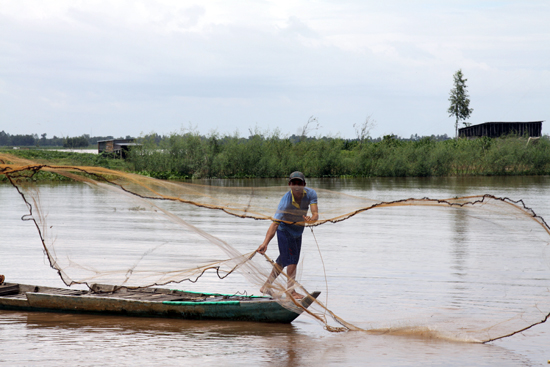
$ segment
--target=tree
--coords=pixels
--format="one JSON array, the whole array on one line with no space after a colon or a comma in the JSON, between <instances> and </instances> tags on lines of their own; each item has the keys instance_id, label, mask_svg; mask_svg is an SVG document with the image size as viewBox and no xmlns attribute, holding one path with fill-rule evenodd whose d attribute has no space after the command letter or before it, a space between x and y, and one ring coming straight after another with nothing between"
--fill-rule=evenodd
<instances>
[{"instance_id":1,"label":"tree","mask_svg":"<svg viewBox=\"0 0 550 367\"><path fill-rule=\"evenodd\" d=\"M317 119L317 118L312 115L308 120L306 124L299 130L300 136L300 140L306 140L308 134L312 131L317 130L321 127Z\"/></svg>"},{"instance_id":2,"label":"tree","mask_svg":"<svg viewBox=\"0 0 550 367\"><path fill-rule=\"evenodd\" d=\"M26 135L12 135L11 138L11 144L15 146L34 146L35 144L35 137L32 135L28 134Z\"/></svg>"},{"instance_id":3,"label":"tree","mask_svg":"<svg viewBox=\"0 0 550 367\"><path fill-rule=\"evenodd\" d=\"M450 92L449 100L451 104L448 110L449 116L456 116L455 129L455 134L458 139L458 124L460 120L464 120L468 118L474 110L469 107L470 100L466 88L467 88L466 84L467 79L464 79L460 68L453 76L454 80L454 88Z\"/></svg>"},{"instance_id":4,"label":"tree","mask_svg":"<svg viewBox=\"0 0 550 367\"><path fill-rule=\"evenodd\" d=\"M85 147L89 146L89 142L87 138L85 136L82 136L78 137L74 137L70 138L70 137L66 138L63 144L63 147L68 148L74 148Z\"/></svg>"},{"instance_id":5,"label":"tree","mask_svg":"<svg viewBox=\"0 0 550 367\"><path fill-rule=\"evenodd\" d=\"M2 130L1 132L0 130L0 146L6 146L10 145L11 139L10 140L10 135Z\"/></svg>"},{"instance_id":6,"label":"tree","mask_svg":"<svg viewBox=\"0 0 550 367\"><path fill-rule=\"evenodd\" d=\"M359 142L360 146L362 146L362 145L366 139L370 137L370 130L376 126L376 121L370 117L373 115L369 115L363 123L361 124L354 123L353 126L355 130L357 138Z\"/></svg>"}]
</instances>

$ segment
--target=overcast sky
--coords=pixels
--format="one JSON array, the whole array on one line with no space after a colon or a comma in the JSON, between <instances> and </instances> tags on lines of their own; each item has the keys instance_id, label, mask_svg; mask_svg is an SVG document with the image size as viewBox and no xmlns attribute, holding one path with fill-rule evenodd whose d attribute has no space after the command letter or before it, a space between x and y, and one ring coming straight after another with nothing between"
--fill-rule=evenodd
<instances>
[{"instance_id":1,"label":"overcast sky","mask_svg":"<svg viewBox=\"0 0 550 367\"><path fill-rule=\"evenodd\" d=\"M193 127L203 134L211 133L249 135L249 129L271 132L278 128L283 135L296 134L311 116L315 116L321 127L310 135L355 137L354 124L362 124L369 115L376 123L371 135L396 134L400 136L442 134L454 135L454 118L447 116L448 98L455 72L461 68L466 78L473 112L469 122L549 120L543 126L543 134L550 131L550 1L447 1L443 0L373 1L198 1L164 0L138 1L50 1L0 0L0 129L12 134L43 134L62 136L92 135L135 136L151 132L166 134Z\"/></svg>"}]
</instances>

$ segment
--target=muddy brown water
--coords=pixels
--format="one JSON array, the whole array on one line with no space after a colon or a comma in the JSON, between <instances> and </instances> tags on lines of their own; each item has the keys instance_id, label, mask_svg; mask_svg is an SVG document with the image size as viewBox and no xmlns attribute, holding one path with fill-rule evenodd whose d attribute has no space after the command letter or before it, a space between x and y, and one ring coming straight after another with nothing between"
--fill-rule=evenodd
<instances>
[{"instance_id":1,"label":"muddy brown water","mask_svg":"<svg viewBox=\"0 0 550 367\"><path fill-rule=\"evenodd\" d=\"M148 318L107 317L88 315L0 311L0 366L87 366L106 365L129 366L162 366L202 364L222 365L333 366L389 365L394 366L440 365L451 366L543 366L550 360L550 325L546 323L509 338L486 344L459 342L426 337L421 334L410 336L364 334L360 332L330 333L312 319L302 316L288 326L240 322L171 320ZM329 289L328 306L347 320L361 323L369 320L369 315L382 309L381 304L391 305L391 300L377 299L377 293L401 295L408 280L400 277L399 273L408 271L407 263L377 264L385 257L376 255L387 251L385 246L353 247L355 238L370 227L361 224L359 217L355 230L335 226L315 232L325 263ZM413 197L435 197L440 198L488 193L523 200L545 219L550 218L550 177L483 177L479 178L309 180L308 185L381 200L392 200ZM50 268L42 252L36 231L30 223L19 219L27 211L12 186L0 185L0 274L6 275L8 281L55 286L63 286L55 271ZM240 244L242 251L262 241L266 227L265 223L253 221L237 233L228 223L196 218L196 226L236 244L244 233L248 239ZM318 272L317 248L309 236L305 241L302 283L311 284L325 294L323 275ZM221 284L210 276L201 284L177 286L184 289L222 291L226 288L240 288L252 293L258 292L238 277ZM448 254L440 254L457 275L468 270L468 248L450 248ZM399 242L392 241L382 222L375 226L371 221L369 234L372 241L381 244L391 244L393 251L411 251L410 247L399 248ZM222 182L227 185L279 185L280 180L245 180ZM75 187L60 185L54 188L61 196L70 194ZM355 271L366 264L376 270L376 277ZM499 257L499 268L505 268L518 259ZM457 216L453 234L460 234L459 222L464 219ZM422 254L423 248L417 247L410 255ZM550 268L544 279L550 288ZM269 250L276 256L276 248L273 244ZM488 301L497 295L487 294Z\"/></svg>"}]
</instances>

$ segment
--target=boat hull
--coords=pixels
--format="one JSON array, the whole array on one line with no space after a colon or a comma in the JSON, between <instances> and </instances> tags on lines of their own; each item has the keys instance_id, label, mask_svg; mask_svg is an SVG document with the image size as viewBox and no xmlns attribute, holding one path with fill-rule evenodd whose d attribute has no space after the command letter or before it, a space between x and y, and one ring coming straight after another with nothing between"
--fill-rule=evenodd
<instances>
[{"instance_id":1,"label":"boat hull","mask_svg":"<svg viewBox=\"0 0 550 367\"><path fill-rule=\"evenodd\" d=\"M93 314L172 318L202 320L224 320L247 321L277 323L290 323L304 310L296 306L290 310L284 307L269 297L242 296L188 292L158 288L148 288L144 290L135 290L124 288L115 289L111 286L96 286L100 288L112 287L113 291L100 293L96 292L24 285L19 285L19 292L6 295L0 295L0 309ZM308 307L320 293L316 292L301 301L304 308ZM15 284L6 284L13 287Z\"/></svg>"}]
</instances>

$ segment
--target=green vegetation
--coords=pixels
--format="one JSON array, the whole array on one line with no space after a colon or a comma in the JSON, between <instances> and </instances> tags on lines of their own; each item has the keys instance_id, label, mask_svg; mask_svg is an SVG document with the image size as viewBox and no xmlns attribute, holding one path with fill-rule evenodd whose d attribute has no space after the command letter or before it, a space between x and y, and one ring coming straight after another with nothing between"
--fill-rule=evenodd
<instances>
[{"instance_id":1,"label":"green vegetation","mask_svg":"<svg viewBox=\"0 0 550 367\"><path fill-rule=\"evenodd\" d=\"M490 175L550 175L550 140L548 136L535 140L512 136L496 139L487 138L438 140L434 137L413 137L407 140L391 135L378 139L351 140L338 138L283 137L277 132L270 134L255 132L247 138L214 134L206 137L193 132L163 136L153 134L139 139L140 145L130 151L126 160L110 158L104 155L33 149L4 151L36 162L58 165L98 166L125 171L130 171L149 176L162 179L286 177L292 171L301 170L309 177L404 177ZM48 177L49 173L44 172L36 179L53 180L63 180L59 177Z\"/></svg>"},{"instance_id":2,"label":"green vegetation","mask_svg":"<svg viewBox=\"0 0 550 367\"><path fill-rule=\"evenodd\" d=\"M81 153L61 151L36 149L5 149L0 152L9 154L31 160L37 163L53 165L84 166L98 166L116 170L131 171L132 166L125 160L111 158L105 155L101 155L89 153ZM72 180L58 174L44 171L39 171L31 178L35 181L72 181ZM3 175L0 175L0 182L7 182L7 178Z\"/></svg>"},{"instance_id":3,"label":"green vegetation","mask_svg":"<svg viewBox=\"0 0 550 367\"><path fill-rule=\"evenodd\" d=\"M78 137L66 138L64 142L63 147L68 148L82 148L87 147L90 145L88 140L85 136L82 136Z\"/></svg>"},{"instance_id":4,"label":"green vegetation","mask_svg":"<svg viewBox=\"0 0 550 367\"><path fill-rule=\"evenodd\" d=\"M54 147L77 148L87 147L92 148L97 148L97 142L103 140L112 140L114 136L91 136L87 133L77 137L58 137L54 135L53 138L48 138L46 133L41 134L40 139L37 134L16 134L12 135L4 131L0 131L0 147ZM124 138L118 138L121 139L132 139L131 135Z\"/></svg>"},{"instance_id":5,"label":"green vegetation","mask_svg":"<svg viewBox=\"0 0 550 367\"><path fill-rule=\"evenodd\" d=\"M126 161L118 159L109 158L108 156L89 153L83 153L36 149L27 149L7 150L0 150L1 152L10 154L39 163L54 165L92 166L98 166L112 169L129 171L132 167Z\"/></svg>"},{"instance_id":6,"label":"green vegetation","mask_svg":"<svg viewBox=\"0 0 550 367\"><path fill-rule=\"evenodd\" d=\"M335 138L303 138L297 140L280 136L278 132L271 134L254 133L247 139L236 136L219 137L216 133L206 137L191 132L184 134L173 134L160 140L156 134L140 139L141 145L133 149L128 156L128 161L136 172L154 177L171 179L192 178L214 178L285 177L294 170L302 170L307 177L378 177L485 175L550 175L550 140L546 137L533 141L521 137L511 136L497 139L483 138L471 140L466 139L437 141L429 137L407 140L403 140L391 135L385 136L381 139L360 141Z\"/></svg>"},{"instance_id":7,"label":"green vegetation","mask_svg":"<svg viewBox=\"0 0 550 367\"><path fill-rule=\"evenodd\" d=\"M462 70L460 69L453 75L454 83L454 88L450 92L449 101L452 103L448 109L449 116L455 116L456 119L455 124L455 132L457 138L458 136L458 124L460 120L464 120L468 118L474 110L468 107L470 102L469 96L467 92L466 79L463 78ZM466 125L468 123L463 123Z\"/></svg>"}]
</instances>

